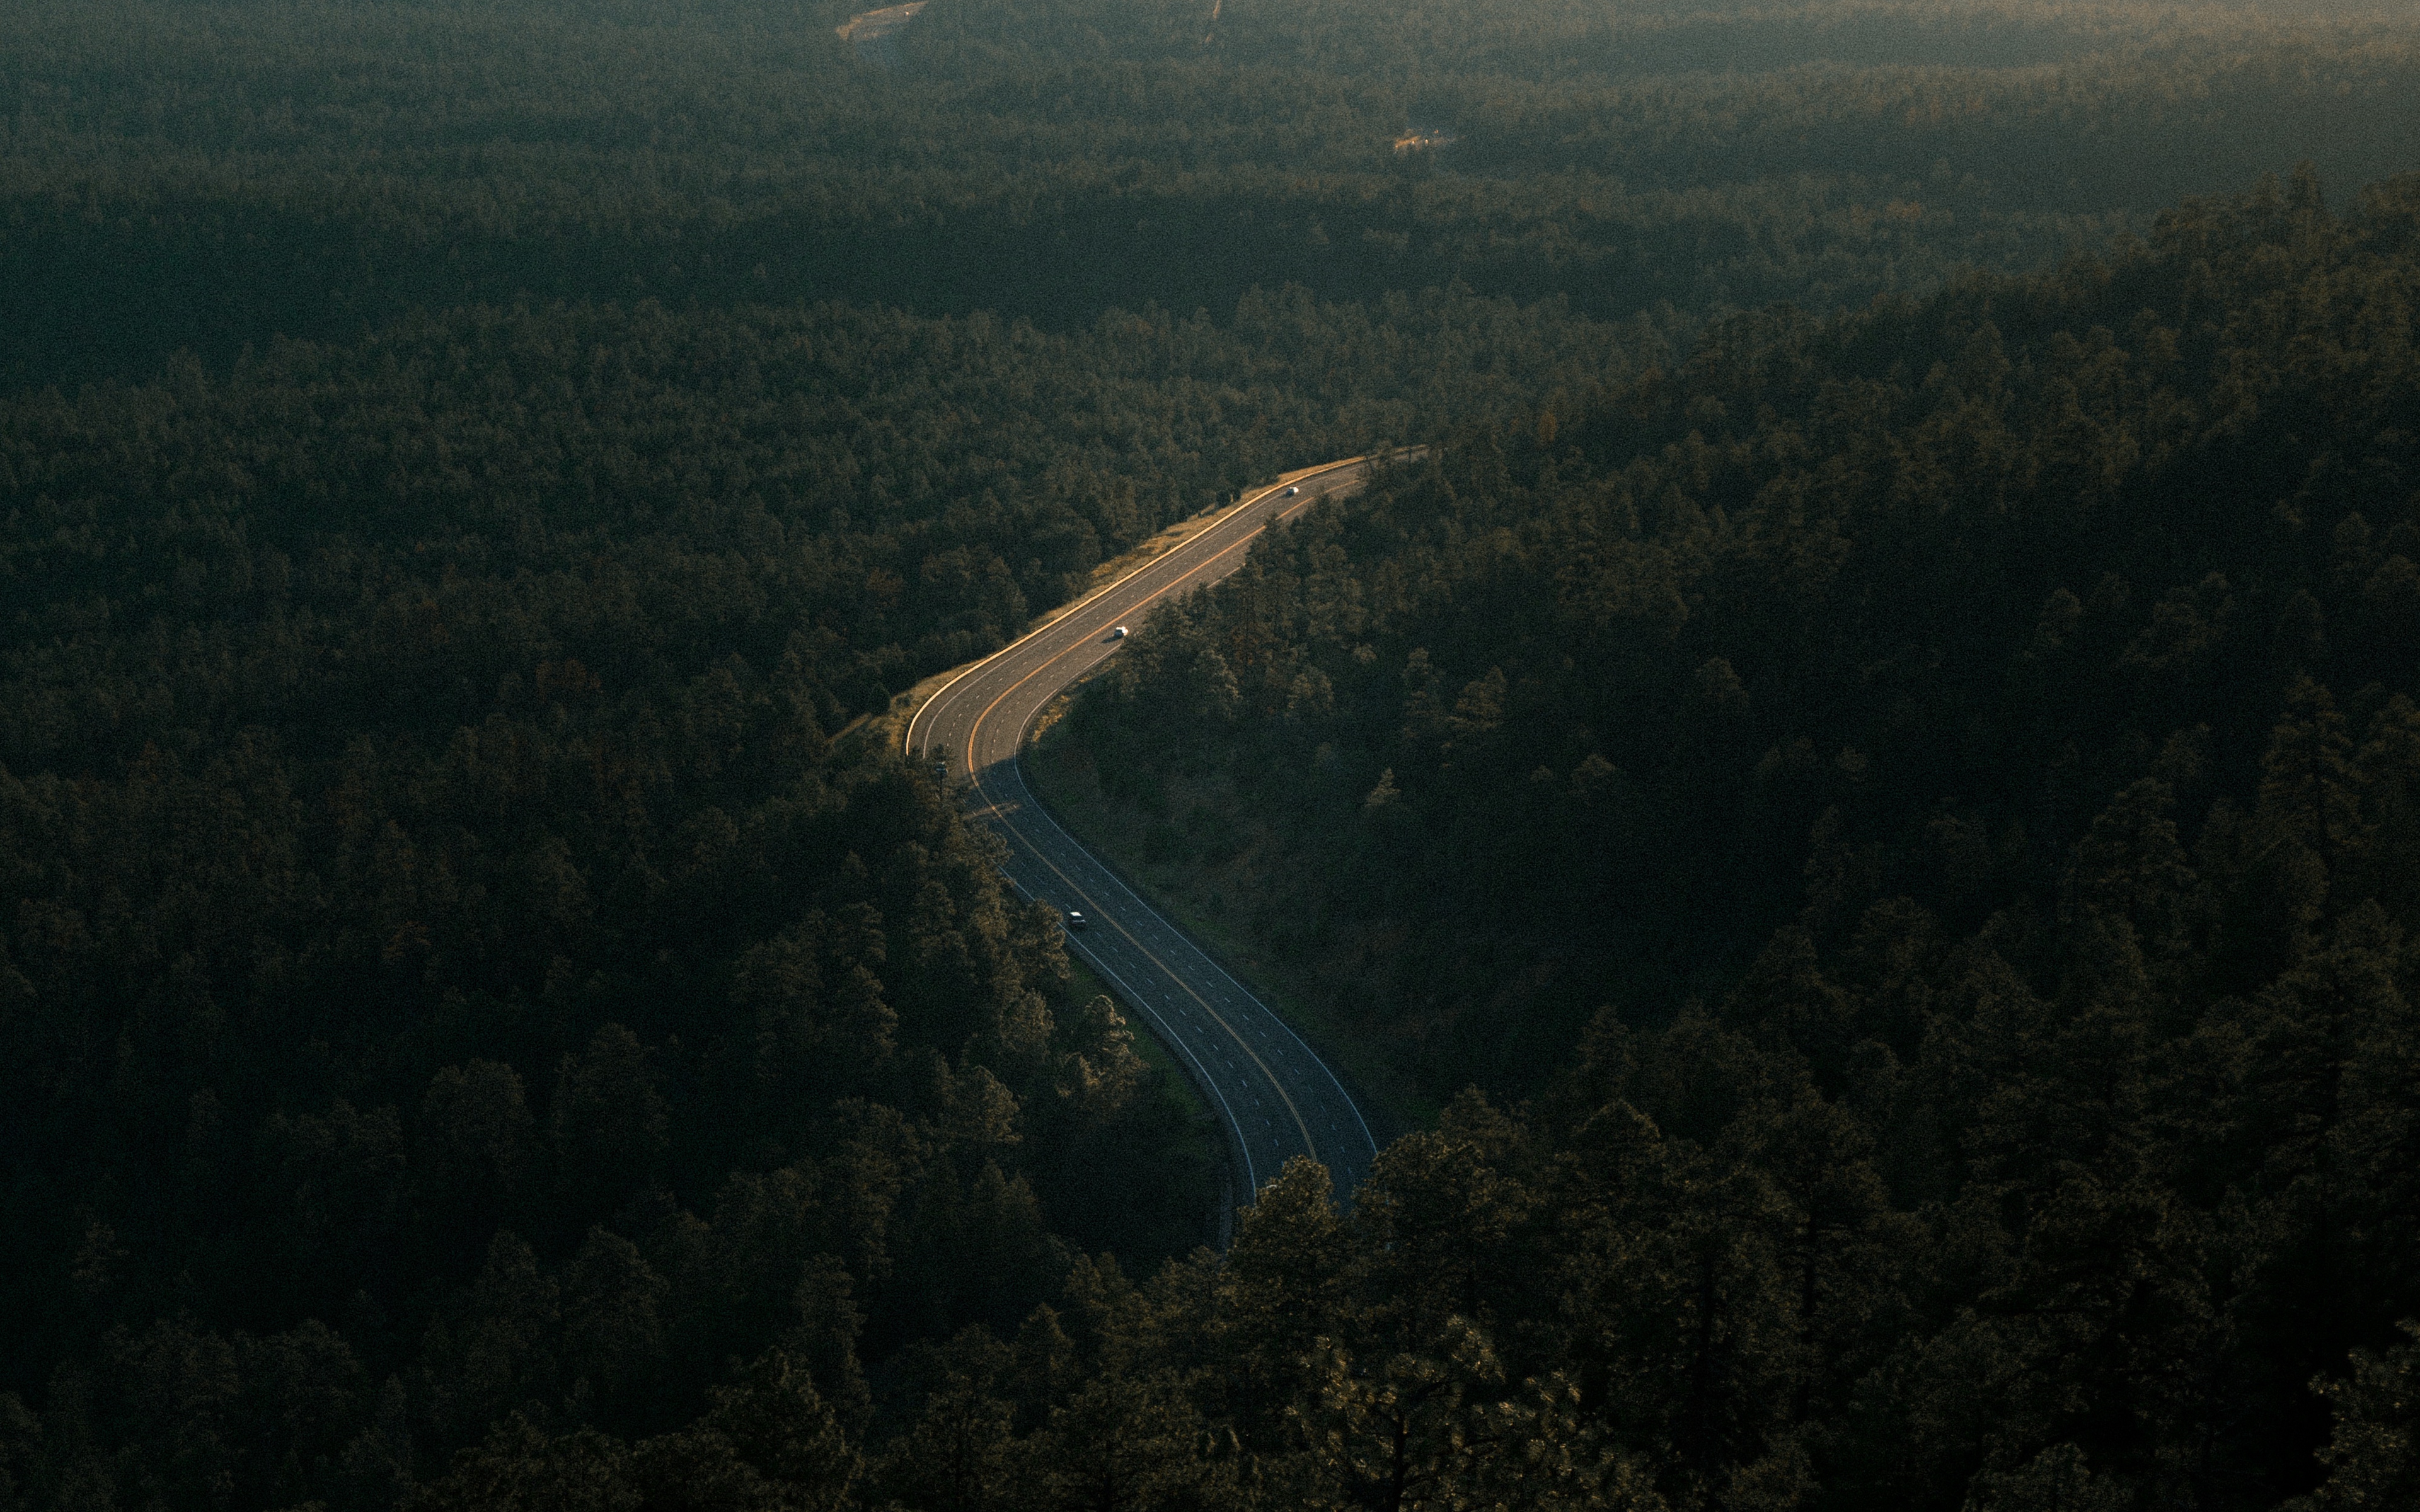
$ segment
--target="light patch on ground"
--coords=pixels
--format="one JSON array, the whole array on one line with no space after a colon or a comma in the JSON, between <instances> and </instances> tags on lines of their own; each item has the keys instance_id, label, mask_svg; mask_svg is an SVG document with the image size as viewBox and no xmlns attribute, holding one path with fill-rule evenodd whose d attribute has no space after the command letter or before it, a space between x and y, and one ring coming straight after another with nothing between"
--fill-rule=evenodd
<instances>
[{"instance_id":1,"label":"light patch on ground","mask_svg":"<svg viewBox=\"0 0 2420 1512\"><path fill-rule=\"evenodd\" d=\"M908 0L905 3L883 8L859 14L835 29L841 39L853 44L865 46L885 40L903 27L926 7L930 0Z\"/></svg>"}]
</instances>

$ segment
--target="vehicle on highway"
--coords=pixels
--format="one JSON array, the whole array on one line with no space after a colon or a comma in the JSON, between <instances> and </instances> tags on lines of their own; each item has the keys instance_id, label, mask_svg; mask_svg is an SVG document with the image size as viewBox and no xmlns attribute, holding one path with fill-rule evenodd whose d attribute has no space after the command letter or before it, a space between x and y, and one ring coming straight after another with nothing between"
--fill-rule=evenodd
<instances>
[{"instance_id":1,"label":"vehicle on highway","mask_svg":"<svg viewBox=\"0 0 2420 1512\"><path fill-rule=\"evenodd\" d=\"M1281 497L1290 498L1297 497L1299 493L1299 487L1295 486L1290 486L1285 488Z\"/></svg>"},{"instance_id":2,"label":"vehicle on highway","mask_svg":"<svg viewBox=\"0 0 2420 1512\"><path fill-rule=\"evenodd\" d=\"M1356 1186L1376 1149L1349 1091L1252 993L1138 899L1032 800L1015 757L1026 733L1053 700L1119 650L1133 624L1104 625L1090 644L1043 633L1021 640L960 671L912 717L906 744L928 763L947 758L966 808L1007 845L1001 868L1021 895L1060 915L1048 931L1069 956L1110 953L1097 964L1126 977L1112 988L1137 1017L1204 1082L1221 1127L1233 1142L1242 1191L1253 1193L1294 1154L1306 1152L1328 1165L1341 1190ZM1112 585L1118 596L1092 607L1109 613L1111 601L1133 615L1233 569L1264 523L1294 513L1334 482L1358 475L1353 464L1320 469L1320 483L1249 491L1264 506L1200 531ZM1057 899L1111 897L1118 918L1102 927L1083 909ZM1209 1011L1198 1018L1176 1005L1182 997ZM1296 494L1274 511L1264 506L1291 486ZM963 748L938 738L952 730Z\"/></svg>"}]
</instances>

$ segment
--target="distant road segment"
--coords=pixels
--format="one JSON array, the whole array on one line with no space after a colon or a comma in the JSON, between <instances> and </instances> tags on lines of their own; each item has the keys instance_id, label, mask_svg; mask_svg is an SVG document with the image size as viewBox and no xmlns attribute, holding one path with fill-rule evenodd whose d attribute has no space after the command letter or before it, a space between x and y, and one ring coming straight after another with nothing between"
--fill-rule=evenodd
<instances>
[{"instance_id":1,"label":"distant road segment","mask_svg":"<svg viewBox=\"0 0 2420 1512\"><path fill-rule=\"evenodd\" d=\"M1245 1186L1254 1196L1292 1155L1310 1154L1327 1167L1341 1197L1351 1193L1366 1174L1376 1149L1365 1119L1341 1082L1304 1041L1252 993L1082 847L1034 800L1017 756L1039 713L1063 690L1121 648L1120 626L1138 626L1152 605L1224 577L1242 563L1252 542L1271 521L1290 518L1326 495L1360 486L1369 463L1356 458L1292 474L1252 494L1203 530L1093 594L1033 632L955 676L913 714L907 733L907 750L922 759L946 758L951 778L966 779L969 809L989 824L1008 844L1007 874L1023 894L1085 916L1086 928L1068 932L1069 948L1108 982L1188 1071L1224 1126Z\"/></svg>"}]
</instances>

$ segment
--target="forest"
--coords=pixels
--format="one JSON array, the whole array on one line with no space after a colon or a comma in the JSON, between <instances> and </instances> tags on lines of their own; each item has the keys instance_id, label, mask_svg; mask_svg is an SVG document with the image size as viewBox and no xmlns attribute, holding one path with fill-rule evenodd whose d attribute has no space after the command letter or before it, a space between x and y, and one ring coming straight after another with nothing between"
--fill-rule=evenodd
<instances>
[{"instance_id":1,"label":"forest","mask_svg":"<svg viewBox=\"0 0 2420 1512\"><path fill-rule=\"evenodd\" d=\"M1068 338L982 316L943 320L835 307L675 317L658 307L415 317L347 348L287 341L215 375L188 356L155 381L0 399L8 657L0 712L0 871L11 906L0 951L0 1091L12 1110L1 1304L17 1319L0 1388L47 1394L54 1446L103 1442L117 1505L389 1505L419 1444L442 1457L504 1415L630 1431L692 1417L737 1361L784 1339L837 1402L866 1397L861 1366L971 1322L1013 1328L1084 1252L1153 1264L1212 1237L1218 1158L1105 999L1074 997L1052 917L1007 895L989 839L928 779L903 769L867 726L914 677L998 646L1107 554L1352 427L1421 429L1531 383L1603 369L1606 332L1461 296L1390 305L1388 344L1312 393L1289 351L1372 343L1366 312L1264 301L1225 329L1125 316Z\"/></svg>"},{"instance_id":2,"label":"forest","mask_svg":"<svg viewBox=\"0 0 2420 1512\"><path fill-rule=\"evenodd\" d=\"M1192 1328L1329 1306L1289 1407L1336 1502L1364 1504L1390 1426L1471 1505L1535 1454L1619 1506L2273 1507L2397 1506L2420 1489L2411 1381L2420 1339L2420 495L2419 177L2381 185L2336 217L2308 177L2177 210L2126 253L2021 280L1986 277L1829 322L1761 316L1716 326L1683 364L1463 433L1430 461L1291 525L1226 582L1156 614L1063 723L1063 752L1185 867L1208 870L1309 994L1381 1041L1446 1108L1435 1130L1400 1141L1341 1223L1304 1171L1286 1207L1265 1202L1228 1263L1295 1300L1164 1301ZM1195 1396L1203 1420L1252 1437L1225 1396Z\"/></svg>"},{"instance_id":3,"label":"forest","mask_svg":"<svg viewBox=\"0 0 2420 1512\"><path fill-rule=\"evenodd\" d=\"M1220 23L1171 0L942 0L897 39L898 67L861 60L832 32L856 0L410 0L13 1L0 73L0 377L34 383L147 376L179 348L221 363L279 337L347 341L418 308L655 300L675 309L847 300L942 316L988 311L1069 331L1113 310L1228 316L1247 292L1299 285L1326 303L1455 285L1525 304L1559 297L1595 319L1793 304L1822 310L1930 286L1964 266L2023 270L2131 229L2181 195L2234 190L2308 158L2337 191L2406 168L2420 152L2420 55L2405 7L1840 0L1777 8L1575 0L1377 8L1365 0L1220 5ZM1397 153L1391 143L1414 126L1453 136L1439 151Z\"/></svg>"},{"instance_id":4,"label":"forest","mask_svg":"<svg viewBox=\"0 0 2420 1512\"><path fill-rule=\"evenodd\" d=\"M939 0L881 50L841 40L847 0L0 0L0 1512L1607 1507L1639 1512L2348 1510L2416 1503L2420 921L2420 32L2397 6L1944 0L1134 3ZM1125 550L1282 470L1415 440L1430 451L1265 541L1235 579L1146 623L1032 762L1138 878L1208 907L1313 1027L1367 1062L1408 1127L1353 1195L1302 1163L1238 1214L1215 1131L997 868L997 841L884 735L908 689L1004 643Z\"/></svg>"}]
</instances>

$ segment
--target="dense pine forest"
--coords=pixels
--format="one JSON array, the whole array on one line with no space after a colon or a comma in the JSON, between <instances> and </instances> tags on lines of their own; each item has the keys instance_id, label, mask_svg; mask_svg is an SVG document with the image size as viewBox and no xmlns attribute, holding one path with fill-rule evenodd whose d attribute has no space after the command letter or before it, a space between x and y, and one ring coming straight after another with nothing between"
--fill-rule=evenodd
<instances>
[{"instance_id":1,"label":"dense pine forest","mask_svg":"<svg viewBox=\"0 0 2420 1512\"><path fill-rule=\"evenodd\" d=\"M843 0L18 1L0 21L0 1512L1510 1507L2310 1512L2419 1502L2420 1156L2420 36L2397 7L1848 0L1790 5L939 0L879 49L849 46ZM997 870L998 843L885 734L908 689L1002 644L1124 550L1280 470L1411 440L1431 450L1264 542L1238 577L1151 620L1056 724L1034 771L1130 868L1232 941L1416 1123L1349 1203L1300 1163L1236 1220L1214 1131Z\"/></svg>"},{"instance_id":2,"label":"dense pine forest","mask_svg":"<svg viewBox=\"0 0 2420 1512\"><path fill-rule=\"evenodd\" d=\"M180 347L221 361L281 336L348 340L417 307L653 300L676 307L851 299L939 315L990 310L1065 329L1113 308L1228 316L1247 291L1296 285L1331 302L1454 284L1527 304L1559 295L1594 318L1789 301L1814 309L1930 285L1962 265L2022 270L2133 227L2182 194L2236 189L2306 157L2344 188L2408 167L2420 151L2420 50L2402 7L1840 0L1787 6L1531 0L1381 8L1364 0L1204 5L1166 0L944 0L896 39L893 69L858 58L832 32L858 0L435 0L375 5L364 0L11 0L0 66L0 378L142 377ZM1416 129L1452 137L1441 149L1397 152L1392 143Z\"/></svg>"},{"instance_id":3,"label":"dense pine forest","mask_svg":"<svg viewBox=\"0 0 2420 1512\"><path fill-rule=\"evenodd\" d=\"M1367 339L1365 316L1280 301L1221 330L1124 316L1067 338L1024 325L846 311L471 313L407 321L349 348L287 342L217 375L184 358L158 381L0 400L9 505L8 672L0 717L0 849L13 918L0 959L0 1084L14 1113L5 1263L11 1387L46 1392L75 1431L123 1443L117 1493L215 1506L391 1500L413 1444L471 1443L504 1412L631 1429L693 1415L732 1361L788 1338L841 1394L866 1392L858 1363L973 1321L1011 1330L1086 1250L1155 1260L1213 1234L1213 1146L1142 1064L1108 1000L1073 998L1051 916L1008 897L986 838L862 727L914 676L997 646L1109 552L1285 457L1342 446L1342 428L1442 425L1454 407L1606 362L1604 332L1443 296L1396 306L1388 336L1425 363L1370 359L1311 404L1283 354L1304 330ZM178 1470L198 1412L220 1447ZM1455 364L1450 337L1475 327L1495 336Z\"/></svg>"},{"instance_id":4,"label":"dense pine forest","mask_svg":"<svg viewBox=\"0 0 2420 1512\"><path fill-rule=\"evenodd\" d=\"M1061 728L1112 797L1150 816L1158 843L1216 874L1336 1013L1386 1039L1438 1097L1487 1080L1388 1154L1308 1293L1338 1310L1313 1331L1368 1368L1487 1393L1437 1341L1457 1316L1512 1381L1572 1395L1515 1436L1524 1454L1554 1425L1676 1505L2271 1506L2318 1477L2314 1445L2335 1473L2313 1505L2393 1506L2420 1489L2408 1383L2419 1334L2420 967L2420 497L2411 416L2419 412L2420 179L2403 178L2332 217L2310 180L2169 214L2144 246L2031 280L1983 279L1833 323L1755 317L1717 328L1683 366L1464 436L1431 463L1294 525L1228 582L1156 617ZM1482 1434L1441 1405L1400 1412L1484 1487ZM1252 1243L1307 1247L1328 1221L1310 1191L1253 1218ZM1441 1289L1421 1325L1389 1334L1412 1275ZM1296 1377L1296 1412L1340 1389Z\"/></svg>"}]
</instances>

